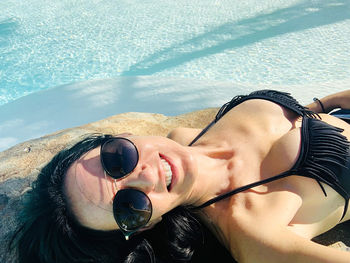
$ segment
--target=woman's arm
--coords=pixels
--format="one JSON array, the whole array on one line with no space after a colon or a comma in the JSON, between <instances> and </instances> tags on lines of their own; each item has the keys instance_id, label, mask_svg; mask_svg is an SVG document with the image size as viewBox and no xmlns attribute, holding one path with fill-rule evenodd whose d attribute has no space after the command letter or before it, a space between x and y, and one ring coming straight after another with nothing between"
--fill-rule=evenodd
<instances>
[{"instance_id":1,"label":"woman's arm","mask_svg":"<svg viewBox=\"0 0 350 263\"><path fill-rule=\"evenodd\" d=\"M350 253L321 245L299 236L283 226L279 229L275 227L272 236L270 231L268 237L260 235L256 239L251 241L246 250L245 253L241 254L241 260L238 259L240 263L257 263L255 262L264 263L296 263L294 262L303 263L350 263Z\"/></svg>"},{"instance_id":2,"label":"woman's arm","mask_svg":"<svg viewBox=\"0 0 350 263\"><path fill-rule=\"evenodd\" d=\"M347 90L329 95L320 99L319 99L324 107L325 108L325 112L324 113L327 113L334 109L339 108L346 109L350 109L350 90ZM323 112L321 105L319 101L315 101L312 103L305 106L309 108L309 109L317 113L323 113Z\"/></svg>"},{"instance_id":3,"label":"woman's arm","mask_svg":"<svg viewBox=\"0 0 350 263\"><path fill-rule=\"evenodd\" d=\"M231 253L239 263L296 263L341 263L350 262L350 253L318 244L310 240L311 235L303 232L297 233L297 229L290 223L302 205L303 197L290 191L282 191L276 196L274 192L266 196L250 194L250 202L255 198L260 201L247 211L244 205L242 210L236 207L234 216L229 221L229 232L232 239L230 243ZM267 198L264 203L263 197Z\"/></svg>"}]
</instances>

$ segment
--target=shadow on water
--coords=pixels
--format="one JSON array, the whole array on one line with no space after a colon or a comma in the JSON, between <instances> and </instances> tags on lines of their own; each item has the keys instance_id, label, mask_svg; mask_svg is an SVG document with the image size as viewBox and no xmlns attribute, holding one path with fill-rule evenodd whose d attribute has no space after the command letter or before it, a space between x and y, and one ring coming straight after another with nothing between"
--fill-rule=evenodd
<instances>
[{"instance_id":1,"label":"shadow on water","mask_svg":"<svg viewBox=\"0 0 350 263\"><path fill-rule=\"evenodd\" d=\"M11 18L7 19L0 21L0 47L2 47L8 44L8 40L18 27L18 21L14 18Z\"/></svg>"},{"instance_id":2,"label":"shadow on water","mask_svg":"<svg viewBox=\"0 0 350 263\"><path fill-rule=\"evenodd\" d=\"M145 84L140 88L137 77L141 75L150 75L185 63L200 58L249 45L259 42L263 40L286 34L319 27L325 25L331 24L350 19L350 0L332 0L334 1L320 2L315 1L311 3L308 1L286 8L280 9L267 14L260 14L254 17L224 24L213 29L206 33L199 35L181 43L159 51L132 66L121 74L123 76L136 76L136 78L119 78L119 85L128 88L120 89L118 95L119 101L130 101L138 103L137 111L146 112L160 112L156 110L162 109L162 114L169 114L180 111L173 105L195 105L197 100L196 93L202 100L208 96L203 95L209 87L197 85L191 86L191 89L185 88L175 90L171 87L163 86L167 83L161 83L161 87L156 83L150 83L145 90ZM158 106L154 109L154 104L149 101L145 103L144 99L152 97L152 92L156 93L156 99L153 97L153 102ZM128 105L124 104L124 111L135 111L135 105ZM203 101L207 108L213 98L208 98ZM211 46L203 47L207 42L216 43ZM185 110L195 110L193 108ZM163 93L159 94L160 89ZM227 96L230 98L233 94Z\"/></svg>"},{"instance_id":3,"label":"shadow on water","mask_svg":"<svg viewBox=\"0 0 350 263\"><path fill-rule=\"evenodd\" d=\"M277 10L267 14L260 14L255 17L245 19L235 22L227 23L217 27L210 31L178 44L162 50L131 66L129 70L123 72L123 76L148 75L153 74L185 63L196 59L220 53L226 50L234 49L249 45L278 36L340 22L345 20L350 19L350 0L333 0L331 1L307 1L290 7ZM216 43L210 46L206 45L207 42Z\"/></svg>"},{"instance_id":4,"label":"shadow on water","mask_svg":"<svg viewBox=\"0 0 350 263\"><path fill-rule=\"evenodd\" d=\"M0 152L20 142L39 137L56 131L89 123L117 114L125 112L148 112L164 114L171 116L209 107L217 107L231 99L233 94L243 94L244 87L237 87L231 92L231 83L211 83L207 81L183 79L174 79L149 76L126 76L113 79L94 80L69 84L31 94L1 106L0 111Z\"/></svg>"}]
</instances>

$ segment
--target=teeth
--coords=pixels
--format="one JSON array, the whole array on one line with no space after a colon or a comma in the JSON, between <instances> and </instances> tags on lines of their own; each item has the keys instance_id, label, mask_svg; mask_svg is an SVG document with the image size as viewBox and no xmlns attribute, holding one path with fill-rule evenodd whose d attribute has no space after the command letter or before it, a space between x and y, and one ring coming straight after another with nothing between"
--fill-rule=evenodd
<instances>
[{"instance_id":1,"label":"teeth","mask_svg":"<svg viewBox=\"0 0 350 263\"><path fill-rule=\"evenodd\" d=\"M171 167L167 161L162 158L161 157L161 161L165 172L166 181L166 185L167 187L171 184L172 178L172 174Z\"/></svg>"}]
</instances>

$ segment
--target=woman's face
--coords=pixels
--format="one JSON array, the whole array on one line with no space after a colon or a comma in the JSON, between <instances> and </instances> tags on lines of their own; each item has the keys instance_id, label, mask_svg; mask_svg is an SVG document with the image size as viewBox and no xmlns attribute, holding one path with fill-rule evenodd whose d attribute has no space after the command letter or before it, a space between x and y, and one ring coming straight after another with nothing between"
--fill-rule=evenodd
<instances>
[{"instance_id":1,"label":"woman's face","mask_svg":"<svg viewBox=\"0 0 350 263\"><path fill-rule=\"evenodd\" d=\"M87 227L100 230L108 230L119 229L114 219L112 206L114 196L119 189L132 188L140 190L146 194L150 198L153 208L151 223L159 221L162 215L176 207L183 204L191 204L193 185L196 173L196 167L193 157L188 148L181 145L165 137L137 136L124 136L135 144L139 153L139 160L135 168L132 173L120 180L115 181L104 172L100 159L100 146L88 152L70 166L67 172L65 183L65 189L73 212L81 224ZM166 171L171 167L171 173Z\"/></svg>"}]
</instances>

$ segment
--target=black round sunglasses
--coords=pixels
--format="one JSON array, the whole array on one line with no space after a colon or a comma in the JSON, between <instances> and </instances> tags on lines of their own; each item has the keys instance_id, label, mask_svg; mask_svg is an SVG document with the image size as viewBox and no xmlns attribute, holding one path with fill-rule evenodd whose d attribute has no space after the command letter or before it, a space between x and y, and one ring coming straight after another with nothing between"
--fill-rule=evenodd
<instances>
[{"instance_id":1,"label":"black round sunglasses","mask_svg":"<svg viewBox=\"0 0 350 263\"><path fill-rule=\"evenodd\" d=\"M142 228L145 227L150 220L152 215L152 205L148 196L143 192L136 189L128 188L126 189L118 190L113 200L113 213L115 220L124 236L128 240L131 235L137 232ZM123 137L116 137L107 140L101 145L100 154L101 163L104 170L107 175L117 180L119 180L129 175L135 168L139 160L139 154L137 148L133 142Z\"/></svg>"}]
</instances>

